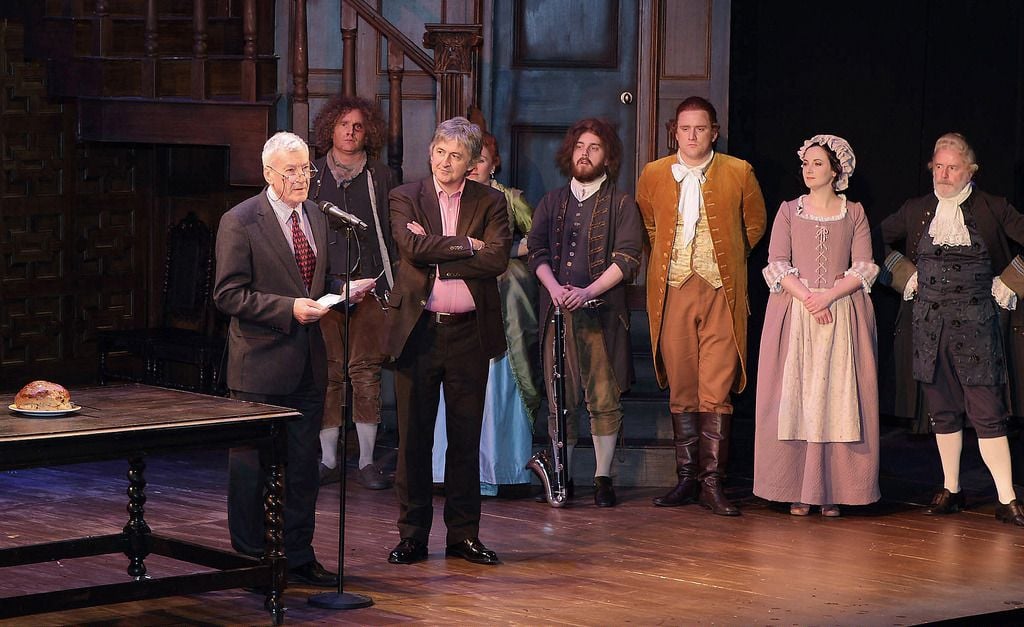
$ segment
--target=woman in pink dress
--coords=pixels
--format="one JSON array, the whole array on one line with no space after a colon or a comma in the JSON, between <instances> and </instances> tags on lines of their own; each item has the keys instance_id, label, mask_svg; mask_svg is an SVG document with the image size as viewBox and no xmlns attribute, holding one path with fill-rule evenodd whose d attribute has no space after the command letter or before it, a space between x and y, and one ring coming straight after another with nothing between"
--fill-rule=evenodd
<instances>
[{"instance_id":1,"label":"woman in pink dress","mask_svg":"<svg viewBox=\"0 0 1024 627\"><path fill-rule=\"evenodd\" d=\"M754 494L770 501L789 502L792 515L807 515L812 505L819 505L823 516L840 516L839 504L860 505L878 501L879 447L875 315L868 293L880 269L873 261L869 228L863 207L838 193L846 188L856 162L848 142L833 135L815 135L798 150L807 193L780 206L771 235L768 264L763 273L771 291L762 332L757 383Z\"/></svg>"}]
</instances>

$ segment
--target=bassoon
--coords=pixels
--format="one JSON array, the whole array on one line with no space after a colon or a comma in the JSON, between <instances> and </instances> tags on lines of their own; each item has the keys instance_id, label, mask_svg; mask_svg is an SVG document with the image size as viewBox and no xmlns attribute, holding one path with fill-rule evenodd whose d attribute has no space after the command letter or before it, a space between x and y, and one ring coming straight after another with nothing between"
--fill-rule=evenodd
<instances>
[{"instance_id":1,"label":"bassoon","mask_svg":"<svg viewBox=\"0 0 1024 627\"><path fill-rule=\"evenodd\" d=\"M561 508L568 503L568 480L569 474L567 452L565 442L566 426L568 410L565 405L565 326L563 313L560 307L556 306L553 315L554 339L553 348L552 399L548 399L554 407L555 417L555 432L551 440L552 446L550 455L543 449L532 456L526 466L536 474L542 483L547 501L552 507Z\"/></svg>"}]
</instances>

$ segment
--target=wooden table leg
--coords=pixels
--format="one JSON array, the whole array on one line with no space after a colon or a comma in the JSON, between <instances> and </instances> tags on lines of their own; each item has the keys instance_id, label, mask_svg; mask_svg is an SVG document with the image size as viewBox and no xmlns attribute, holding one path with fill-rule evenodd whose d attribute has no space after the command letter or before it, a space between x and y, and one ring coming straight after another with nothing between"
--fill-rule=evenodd
<instances>
[{"instance_id":1,"label":"wooden table leg","mask_svg":"<svg viewBox=\"0 0 1024 627\"><path fill-rule=\"evenodd\" d=\"M144 505L146 501L145 491L146 481L144 476L145 464L144 459L140 457L129 459L129 470L127 475L129 483L127 494L129 498L127 509L129 519L123 530L128 542L128 547L125 553L130 561L127 571L129 575L135 579L143 579L147 572L144 560L150 551L150 538L151 530L144 518Z\"/></svg>"},{"instance_id":2,"label":"wooden table leg","mask_svg":"<svg viewBox=\"0 0 1024 627\"><path fill-rule=\"evenodd\" d=\"M287 453L287 437L285 425L281 423L275 423L272 428L272 440L270 445L269 460L261 454L264 464L266 485L265 496L265 546L263 559L265 563L269 562L272 570L272 583L265 601L265 608L270 612L274 625L283 625L285 609L282 602L282 594L286 584L287 574L287 560L284 553L284 501L285 491L284 476Z\"/></svg>"}]
</instances>

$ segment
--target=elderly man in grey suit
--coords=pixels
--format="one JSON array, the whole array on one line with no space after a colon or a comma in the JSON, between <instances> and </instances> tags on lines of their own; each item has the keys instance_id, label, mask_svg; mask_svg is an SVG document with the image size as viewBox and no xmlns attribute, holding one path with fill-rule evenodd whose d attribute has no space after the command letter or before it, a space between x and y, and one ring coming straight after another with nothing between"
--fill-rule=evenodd
<instances>
[{"instance_id":1,"label":"elderly man in grey suit","mask_svg":"<svg viewBox=\"0 0 1024 627\"><path fill-rule=\"evenodd\" d=\"M327 570L316 560L312 546L319 481L318 469L319 437L326 386L326 352L318 321L329 309L315 300L325 295L327 219L307 197L312 168L306 143L294 134L281 132L268 139L261 154L267 189L231 209L220 219L216 247L217 270L213 297L217 307L231 318L229 331L227 382L233 398L293 408L303 416L287 424L287 469L285 475L284 542L290 582L323 587L338 586L338 575ZM229 459L228 521L233 547L244 554L261 555L264 546L263 479L257 453L251 449L232 449ZM362 297L353 290L352 301Z\"/></svg>"}]
</instances>

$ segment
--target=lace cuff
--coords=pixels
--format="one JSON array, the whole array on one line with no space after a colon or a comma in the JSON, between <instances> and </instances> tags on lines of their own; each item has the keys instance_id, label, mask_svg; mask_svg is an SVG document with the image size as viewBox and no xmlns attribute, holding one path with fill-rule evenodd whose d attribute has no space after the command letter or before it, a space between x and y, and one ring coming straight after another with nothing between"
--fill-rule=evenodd
<instances>
[{"instance_id":1,"label":"lace cuff","mask_svg":"<svg viewBox=\"0 0 1024 627\"><path fill-rule=\"evenodd\" d=\"M998 305L1004 309L1009 310L1015 310L1017 302L1017 296L998 276L993 278L991 292Z\"/></svg>"},{"instance_id":2,"label":"lace cuff","mask_svg":"<svg viewBox=\"0 0 1024 627\"><path fill-rule=\"evenodd\" d=\"M908 301L912 300L916 296L918 285L918 273L915 271L907 281L903 294L903 300Z\"/></svg>"},{"instance_id":3,"label":"lace cuff","mask_svg":"<svg viewBox=\"0 0 1024 627\"><path fill-rule=\"evenodd\" d=\"M769 263L762 272L771 293L779 293L783 289L781 283L786 276L793 275L799 277L799 270L793 267L789 262L783 261L777 261Z\"/></svg>"},{"instance_id":4,"label":"lace cuff","mask_svg":"<svg viewBox=\"0 0 1024 627\"><path fill-rule=\"evenodd\" d=\"M871 292L871 288L879 274L879 266L871 262L854 262L851 267L844 273L844 277L853 275L858 277L861 281L864 290L867 294Z\"/></svg>"}]
</instances>

